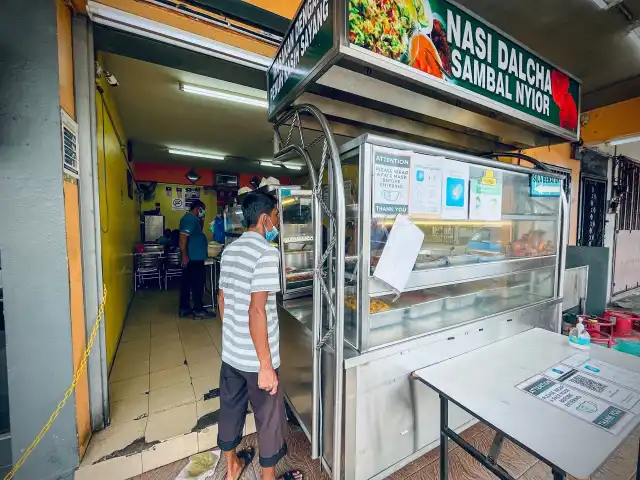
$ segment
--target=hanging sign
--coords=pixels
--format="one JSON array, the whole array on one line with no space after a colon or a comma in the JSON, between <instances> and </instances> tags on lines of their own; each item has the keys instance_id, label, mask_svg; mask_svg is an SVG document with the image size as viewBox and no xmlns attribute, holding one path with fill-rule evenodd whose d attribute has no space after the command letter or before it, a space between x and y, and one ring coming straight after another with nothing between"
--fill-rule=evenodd
<instances>
[{"instance_id":1,"label":"hanging sign","mask_svg":"<svg viewBox=\"0 0 640 480\"><path fill-rule=\"evenodd\" d=\"M494 172L490 169L486 169L484 176L480 179L475 179L471 181L470 192L470 197L469 218L475 220L496 221L501 220L502 196L502 184L494 176Z\"/></svg>"},{"instance_id":2,"label":"hanging sign","mask_svg":"<svg viewBox=\"0 0 640 480\"><path fill-rule=\"evenodd\" d=\"M442 167L446 160L444 157L438 157L420 154L414 154L411 159L411 173L410 190L411 194L410 199L409 212L413 214L440 215L442 204Z\"/></svg>"},{"instance_id":3,"label":"hanging sign","mask_svg":"<svg viewBox=\"0 0 640 480\"><path fill-rule=\"evenodd\" d=\"M392 214L407 213L409 208L409 182L411 159L412 152L387 149L374 149L373 176L374 187L373 189L374 207L373 212L376 214Z\"/></svg>"},{"instance_id":4,"label":"hanging sign","mask_svg":"<svg viewBox=\"0 0 640 480\"><path fill-rule=\"evenodd\" d=\"M304 0L301 5L285 36L272 64L267 72L267 88L269 104L268 111L270 118L274 115L285 105L292 102L300 91L309 80L313 71L333 46L335 0Z\"/></svg>"},{"instance_id":5,"label":"hanging sign","mask_svg":"<svg viewBox=\"0 0 640 480\"><path fill-rule=\"evenodd\" d=\"M561 179L538 174L530 174L530 197L559 197L561 193Z\"/></svg>"},{"instance_id":6,"label":"hanging sign","mask_svg":"<svg viewBox=\"0 0 640 480\"><path fill-rule=\"evenodd\" d=\"M577 138L579 113L580 83L547 62L470 12L446 0L349 0L349 39L352 44L411 67L438 81L431 82L431 86L472 102L533 123L541 123L553 131L559 130L572 138Z\"/></svg>"}]
</instances>

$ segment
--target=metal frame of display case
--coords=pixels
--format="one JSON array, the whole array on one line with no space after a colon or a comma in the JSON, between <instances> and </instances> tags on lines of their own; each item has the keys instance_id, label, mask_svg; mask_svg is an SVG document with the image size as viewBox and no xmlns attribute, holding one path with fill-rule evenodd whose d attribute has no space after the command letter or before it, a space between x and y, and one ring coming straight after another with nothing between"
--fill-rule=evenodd
<instances>
[{"instance_id":1,"label":"metal frame of display case","mask_svg":"<svg viewBox=\"0 0 640 480\"><path fill-rule=\"evenodd\" d=\"M357 242L358 262L356 283L357 300L356 343L351 345L358 351L363 353L374 348L383 348L388 345L371 345L369 341L369 326L364 324L371 298L395 293L389 285L373 277L370 272L371 242L373 163L372 157L374 146L442 157L470 164L529 176L533 170L523 167L465 154L393 139L371 134L365 134L347 143L339 149L342 161L355 157L359 160L358 219L358 235ZM554 266L553 300L561 294L564 281L564 269L559 266L564 264L566 246L564 244L568 234L568 224L566 199L561 195L556 215L543 216L535 215L511 215L511 217L531 221L542 220L557 221L557 227L555 247L557 254L536 257L504 259L499 261L417 271L411 272L405 291L410 291L453 284L464 281L488 279L521 272L526 272ZM559 315L553 322L555 331L560 332L561 319ZM518 307L525 308L538 303L545 304L549 299ZM545 173L545 175L556 178L562 178L554 173ZM403 342L413 337L407 337L391 343ZM472 323L483 317L459 324ZM429 333L414 335L420 337Z\"/></svg>"},{"instance_id":2,"label":"metal frame of display case","mask_svg":"<svg viewBox=\"0 0 640 480\"><path fill-rule=\"evenodd\" d=\"M278 198L278 206L281 226L279 236L279 249L281 260L280 276L282 296L284 300L298 298L312 293L313 287L313 277L309 284L296 288L288 288L286 276L287 258L287 254L284 234L285 230L283 200L283 191L288 191L291 193L287 197L291 196L308 198L310 202L311 216L310 224L312 229L314 228L314 215L312 202L313 198L313 194L312 190L304 190L297 186L282 186L276 190ZM313 236L308 243L313 247L315 243L315 239ZM313 255L313 250L308 251Z\"/></svg>"}]
</instances>

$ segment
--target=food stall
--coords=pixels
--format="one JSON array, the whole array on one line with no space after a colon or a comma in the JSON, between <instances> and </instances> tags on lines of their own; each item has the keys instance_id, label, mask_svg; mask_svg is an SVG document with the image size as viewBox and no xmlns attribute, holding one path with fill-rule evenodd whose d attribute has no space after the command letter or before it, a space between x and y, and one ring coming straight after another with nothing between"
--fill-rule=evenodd
<instances>
[{"instance_id":1,"label":"food stall","mask_svg":"<svg viewBox=\"0 0 640 480\"><path fill-rule=\"evenodd\" d=\"M308 165L314 243L312 294L283 299L279 306L281 341L281 380L290 408L311 440L312 454L333 478L384 478L439 444L439 407L437 393L414 387L411 372L536 327L556 331L560 329L565 249L568 235L568 206L561 179L535 160L533 169L514 164L513 158L529 159L517 150L579 138L579 82L460 6L444 0L307 0L302 4L268 73L269 115L274 125L275 163L301 159ZM457 408L449 409L449 425L458 433L474 423L472 417ZM355 202L347 202L343 185L350 180Z\"/></svg>"}]
</instances>

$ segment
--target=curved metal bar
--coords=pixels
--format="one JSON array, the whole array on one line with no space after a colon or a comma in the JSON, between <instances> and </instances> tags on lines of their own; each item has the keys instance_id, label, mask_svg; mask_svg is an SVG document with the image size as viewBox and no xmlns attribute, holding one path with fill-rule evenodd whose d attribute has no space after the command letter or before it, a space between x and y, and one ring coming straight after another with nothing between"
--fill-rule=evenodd
<instances>
[{"instance_id":1,"label":"curved metal bar","mask_svg":"<svg viewBox=\"0 0 640 480\"><path fill-rule=\"evenodd\" d=\"M298 145L288 145L274 154L274 160L278 160L278 158L288 155L290 153L294 152L301 156L305 161L307 165L311 179L312 186L314 189L317 185L317 179L316 174L314 170L314 166L307 152Z\"/></svg>"},{"instance_id":2,"label":"curved metal bar","mask_svg":"<svg viewBox=\"0 0 640 480\"><path fill-rule=\"evenodd\" d=\"M276 141L282 149L275 153L277 157L293 151L306 153L299 114L307 114L314 118L320 125L325 141L319 172L315 179L311 177L314 184L314 206L316 234L315 245L314 312L313 328L314 336L314 366L313 391L314 411L312 429L318 435L320 426L318 411L320 386L320 350L333 332L335 343L335 381L332 478L340 479L342 475L342 442L344 354L344 282L345 236L345 202L342 173L338 149L328 121L317 107L305 104L294 106L279 117L274 125ZM324 208L335 226L335 237L328 241L327 251L320 257L319 252L322 247L322 222L320 216L320 207ZM322 326L322 300L328 292L329 308L327 309L334 318L333 325L323 338L319 339ZM326 156L329 161L329 183L332 201L329 208L323 201L320 182L324 171ZM329 260L327 277L332 280L327 291L322 274L322 264L330 257L329 253L335 247L335 264ZM297 127L301 134L302 147L292 148L289 144L294 127ZM282 138L278 128L292 120L291 129L285 142ZM314 176L314 168L308 155L302 155ZM312 432L312 445L317 438Z\"/></svg>"}]
</instances>

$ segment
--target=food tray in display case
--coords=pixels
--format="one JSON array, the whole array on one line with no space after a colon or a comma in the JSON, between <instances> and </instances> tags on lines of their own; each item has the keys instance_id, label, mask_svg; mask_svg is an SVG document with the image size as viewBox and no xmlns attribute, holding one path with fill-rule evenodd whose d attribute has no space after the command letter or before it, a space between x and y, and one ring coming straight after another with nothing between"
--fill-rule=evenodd
<instances>
[{"instance_id":1,"label":"food tray in display case","mask_svg":"<svg viewBox=\"0 0 640 480\"><path fill-rule=\"evenodd\" d=\"M535 197L530 194L530 175L535 170L472 156L367 134L344 145L340 150L344 177L351 175L357 204L350 206L351 215L346 223L348 243L345 276L355 290L345 301L345 339L361 353L430 332L445 325L451 327L511 310L555 301L558 297L561 270L558 266L563 255L568 226L567 216L562 214L567 202L563 196ZM375 275L398 213L405 215L423 232L424 239L404 288L400 293ZM370 310L370 306L380 300L391 308L387 311Z\"/></svg>"}]
</instances>

